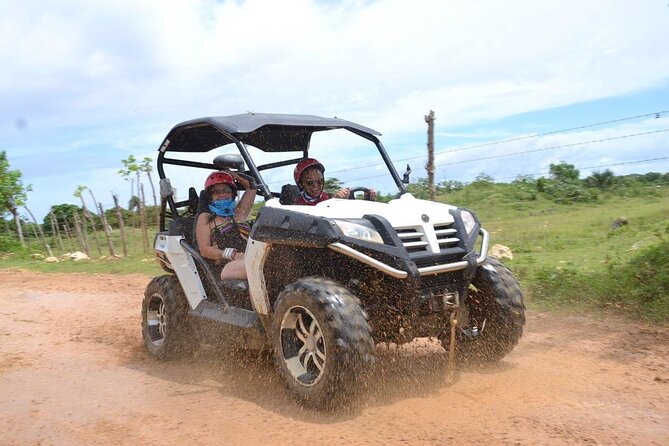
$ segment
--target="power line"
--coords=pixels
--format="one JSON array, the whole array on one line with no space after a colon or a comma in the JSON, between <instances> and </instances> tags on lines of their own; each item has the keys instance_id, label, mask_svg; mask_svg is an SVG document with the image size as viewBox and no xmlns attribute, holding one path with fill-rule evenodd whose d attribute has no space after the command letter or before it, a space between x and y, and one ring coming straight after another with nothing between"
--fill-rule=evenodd
<instances>
[{"instance_id":1,"label":"power line","mask_svg":"<svg viewBox=\"0 0 669 446\"><path fill-rule=\"evenodd\" d=\"M485 143L448 150L438 153L453 153L478 148L506 143L514 142L522 140L546 136L593 127L636 119L652 116L658 117L665 113L669 113L669 111L660 111L651 113L602 122L590 124L564 129L543 133L530 135ZM413 159L418 157L404 159L406 160Z\"/></svg>"},{"instance_id":2,"label":"power line","mask_svg":"<svg viewBox=\"0 0 669 446\"><path fill-rule=\"evenodd\" d=\"M435 155L453 153L484 147L546 136L610 124L622 122L653 116L657 118L664 114L669 113L669 109L650 113L632 116L594 123L563 129L548 132L501 140L494 141L470 146L435 152ZM376 163L331 171L328 174L334 174L380 166L385 163L380 162ZM409 161L415 159L425 158L427 155L419 155L411 157L403 158L395 160L396 163ZM611 139L621 139L627 137L643 135L649 133L639 133L641 134L628 135L612 138ZM610 139L603 139L601 140L595 140L588 142L573 144L575 145L606 141ZM534 150L537 151L571 146L569 144L564 146L555 146L551 148L540 149ZM284 183L289 180L271 182L270 184L275 184ZM475 159L478 160L483 160L488 158ZM520 153L530 153L528 152L517 152ZM661 130L657 132L666 131L667 130ZM440 164L442 166L449 164Z\"/></svg>"},{"instance_id":3,"label":"power line","mask_svg":"<svg viewBox=\"0 0 669 446\"><path fill-rule=\"evenodd\" d=\"M471 159L438 164L437 166L442 166L460 164L471 162L493 159L530 153L552 150L560 148L573 147L581 145L604 142L614 140L646 135L651 134L665 132L669 131L669 127L668 129L663 129L644 132L634 134L622 135L607 138L560 145L511 153Z\"/></svg>"},{"instance_id":4,"label":"power line","mask_svg":"<svg viewBox=\"0 0 669 446\"><path fill-rule=\"evenodd\" d=\"M621 135L613 137L561 145L543 148L498 155L458 161L438 164L437 163L436 167L451 165L462 164L473 162L519 155L543 151L552 150L560 148L571 147L588 144L604 142L613 140L622 139L656 133L665 132L669 131L669 127L668 129L663 129L639 133L635 134ZM366 176L363 178L353 179L345 181L344 183L385 176L385 173L380 175Z\"/></svg>"}]
</instances>

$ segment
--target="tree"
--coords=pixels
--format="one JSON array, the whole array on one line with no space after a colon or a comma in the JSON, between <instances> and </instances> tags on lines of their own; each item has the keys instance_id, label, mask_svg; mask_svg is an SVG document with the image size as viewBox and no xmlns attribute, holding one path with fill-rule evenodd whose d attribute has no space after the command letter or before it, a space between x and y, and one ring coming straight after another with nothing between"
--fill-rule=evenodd
<instances>
[{"instance_id":1,"label":"tree","mask_svg":"<svg viewBox=\"0 0 669 446\"><path fill-rule=\"evenodd\" d=\"M73 195L81 199L84 218L83 223L83 235L85 240L87 236L86 233L85 219L87 218L90 221L92 229L99 255L101 256L102 254L101 248L97 233L97 228L96 223L93 217L89 211L86 205L85 201L83 197L83 191L87 189L87 187L83 185L78 185ZM87 254L91 254L88 251Z\"/></svg>"},{"instance_id":2,"label":"tree","mask_svg":"<svg viewBox=\"0 0 669 446\"><path fill-rule=\"evenodd\" d=\"M49 214L46 215L44 219L44 226L48 229L51 225L51 216L54 215L57 221L62 224L66 224L72 228L74 224L74 213L79 211L82 209L76 205L70 204L60 204L58 205L53 205L51 206Z\"/></svg>"},{"instance_id":3,"label":"tree","mask_svg":"<svg viewBox=\"0 0 669 446\"><path fill-rule=\"evenodd\" d=\"M421 199L429 199L429 187L427 178L419 178L415 183L411 183L407 185L407 190L415 197Z\"/></svg>"},{"instance_id":4,"label":"tree","mask_svg":"<svg viewBox=\"0 0 669 446\"><path fill-rule=\"evenodd\" d=\"M139 214L141 202L139 196L133 195L130 199L128 203L128 210L132 212L135 208Z\"/></svg>"},{"instance_id":5,"label":"tree","mask_svg":"<svg viewBox=\"0 0 669 446\"><path fill-rule=\"evenodd\" d=\"M465 186L462 182L454 180L445 180L437 184L437 192L441 193L450 192L460 190Z\"/></svg>"},{"instance_id":6,"label":"tree","mask_svg":"<svg viewBox=\"0 0 669 446\"><path fill-rule=\"evenodd\" d=\"M487 184L491 184L494 182L494 178L491 176L482 172L475 177L474 183L479 183L480 185Z\"/></svg>"},{"instance_id":7,"label":"tree","mask_svg":"<svg viewBox=\"0 0 669 446\"><path fill-rule=\"evenodd\" d=\"M154 184L152 180L151 173L153 169L152 162L152 158L148 157L144 157L142 162L140 165L140 170L146 173L151 187L154 205L154 206L158 206L157 201Z\"/></svg>"},{"instance_id":8,"label":"tree","mask_svg":"<svg viewBox=\"0 0 669 446\"><path fill-rule=\"evenodd\" d=\"M512 184L517 185L529 185L534 186L537 182L532 175L519 174L512 182Z\"/></svg>"},{"instance_id":9,"label":"tree","mask_svg":"<svg viewBox=\"0 0 669 446\"><path fill-rule=\"evenodd\" d=\"M649 172L641 176L640 181L647 183L658 183L662 181L662 179L663 175L661 173L657 172ZM665 173L664 177L665 176L669 175L669 174Z\"/></svg>"},{"instance_id":10,"label":"tree","mask_svg":"<svg viewBox=\"0 0 669 446\"><path fill-rule=\"evenodd\" d=\"M550 164L549 169L550 174L551 178L557 182L575 182L579 180L580 174L579 170L575 168L575 166L562 161L558 164Z\"/></svg>"},{"instance_id":11,"label":"tree","mask_svg":"<svg viewBox=\"0 0 669 446\"><path fill-rule=\"evenodd\" d=\"M614 184L615 176L611 170L607 169L602 172L595 171L588 177L584 181L587 186L602 189L602 190L611 188Z\"/></svg>"},{"instance_id":12,"label":"tree","mask_svg":"<svg viewBox=\"0 0 669 446\"><path fill-rule=\"evenodd\" d=\"M32 220L34 224L33 229L37 228L37 232L39 233L39 238L42 242L44 244L45 248L48 253L50 257L53 257L53 254L47 242L43 231L41 225L38 224L34 216L34 215L27 206L24 206L24 208L28 213L32 219Z\"/></svg>"},{"instance_id":13,"label":"tree","mask_svg":"<svg viewBox=\"0 0 669 446\"><path fill-rule=\"evenodd\" d=\"M583 182L579 181L580 172L574 165L563 162L557 164L550 164L549 168L550 176L549 181L541 178L537 181L537 190L544 193L553 200L561 203L584 202L596 200L597 196L589 190L584 187Z\"/></svg>"},{"instance_id":14,"label":"tree","mask_svg":"<svg viewBox=\"0 0 669 446\"><path fill-rule=\"evenodd\" d=\"M326 192L334 193L338 191L343 187L340 180L339 179L335 177L331 177L331 178L326 179L324 183L323 190L328 191Z\"/></svg>"},{"instance_id":15,"label":"tree","mask_svg":"<svg viewBox=\"0 0 669 446\"><path fill-rule=\"evenodd\" d=\"M140 167L137 163L137 158L133 155L129 155L127 159L122 159L121 161L126 169L121 169L117 172L126 180L131 182L131 196L136 195L138 198L140 195L140 184L139 186ZM132 174L136 176L137 181L136 194L133 186L134 182L134 178L132 178Z\"/></svg>"},{"instance_id":16,"label":"tree","mask_svg":"<svg viewBox=\"0 0 669 446\"><path fill-rule=\"evenodd\" d=\"M27 193L33 189L30 185L24 186L21 180L22 173L18 170L10 170L9 164L5 150L0 153L0 216L4 217L7 212L11 213L16 224L17 235L21 243L24 244L24 242L18 210L20 206L24 206L27 199Z\"/></svg>"}]
</instances>

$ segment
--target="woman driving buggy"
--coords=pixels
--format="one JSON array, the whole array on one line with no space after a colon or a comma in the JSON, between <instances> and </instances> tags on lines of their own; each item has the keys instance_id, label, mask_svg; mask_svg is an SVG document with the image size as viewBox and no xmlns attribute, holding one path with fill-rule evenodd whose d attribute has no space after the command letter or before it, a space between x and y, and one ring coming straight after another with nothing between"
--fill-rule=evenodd
<instances>
[{"instance_id":1,"label":"woman driving buggy","mask_svg":"<svg viewBox=\"0 0 669 446\"><path fill-rule=\"evenodd\" d=\"M323 190L324 184L324 165L314 158L305 158L298 163L295 168L293 173L294 179L299 189L300 193L293 203L296 205L315 205L331 198L348 198L352 189L347 188L343 188L333 194L331 194ZM366 193L365 199L374 201L376 198L376 191L370 188L368 193Z\"/></svg>"},{"instance_id":2,"label":"woman driving buggy","mask_svg":"<svg viewBox=\"0 0 669 446\"><path fill-rule=\"evenodd\" d=\"M208 208L201 212L197 219L196 226L196 237L199 251L204 258L224 263L221 273L221 280L230 280L237 279L246 280L247 276L244 263L244 253L250 230L250 225L244 221L248 216L255 199L255 190L250 187L249 181L235 172L218 171L210 174L205 182L205 192L209 201ZM237 183L246 190L237 203Z\"/></svg>"}]
</instances>

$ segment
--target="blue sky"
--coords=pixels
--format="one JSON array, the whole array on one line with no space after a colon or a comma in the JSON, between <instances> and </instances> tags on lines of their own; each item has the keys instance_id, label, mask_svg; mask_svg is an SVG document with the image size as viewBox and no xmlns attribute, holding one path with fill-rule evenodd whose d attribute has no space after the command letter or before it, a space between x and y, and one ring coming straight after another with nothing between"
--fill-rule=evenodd
<instances>
[{"instance_id":1,"label":"blue sky","mask_svg":"<svg viewBox=\"0 0 669 446\"><path fill-rule=\"evenodd\" d=\"M130 186L117 173L127 155L155 157L160 143L173 124L196 117L242 113L247 111L338 116L380 130L384 144L399 169L410 159L416 179L424 176L426 133L425 115L431 108L436 114L437 180L471 181L481 171L505 182L520 174L545 173L550 163L565 161L580 167L619 164L610 168L618 174L669 170L669 160L630 164L621 163L669 157L669 59L666 48L669 8L666 1L491 1L318 1L314 0L254 1L169 0L137 2L0 0L0 105L0 150L6 151L12 168L22 170L24 183L32 185L27 204L40 220L53 204L80 202L72 194L79 184L89 187L106 208L112 205L111 191L118 193L126 204ZM356 148L343 148L324 160L331 172L351 186L368 185L390 192L390 185L372 168L354 169L369 164ZM620 119L619 122L472 149L455 151L469 146ZM175 181L180 191L201 180L181 178ZM658 117L626 118L664 111ZM368 178L372 184L358 184Z\"/></svg>"}]
</instances>

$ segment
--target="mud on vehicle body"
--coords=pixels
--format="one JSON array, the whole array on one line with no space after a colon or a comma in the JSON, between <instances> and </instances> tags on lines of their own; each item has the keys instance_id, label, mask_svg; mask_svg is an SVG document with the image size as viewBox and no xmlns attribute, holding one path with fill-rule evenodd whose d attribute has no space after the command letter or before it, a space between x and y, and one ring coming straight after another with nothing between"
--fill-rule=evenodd
<instances>
[{"instance_id":1,"label":"mud on vehicle body","mask_svg":"<svg viewBox=\"0 0 669 446\"><path fill-rule=\"evenodd\" d=\"M440 203L417 199L407 192L409 170L400 178L375 131L343 119L296 115L248 114L194 120L175 125L160 146L157 163L162 199L160 226L155 243L156 256L173 278L156 279L148 286L143 307L143 333L149 352L159 359L188 349L186 343L196 343L199 324L206 324L220 331L216 341L233 348L271 349L280 374L300 401L318 407L334 406L352 399L364 377L374 365L374 345L380 342L405 343L419 337L439 337L447 350L456 341L456 351L462 360L497 361L510 352L520 338L525 320L523 298L517 282L509 270L498 261L485 258L490 238L472 211ZM273 191L260 172L293 165L308 157L313 133L346 129L374 144L398 190L396 198L385 203L351 199L331 199L314 206L297 206L290 204L290 185ZM193 223L207 198L192 187L186 200L176 201L164 167L169 165L211 170L231 169L250 179L263 202L251 230L245 255L248 281L241 290L237 283L220 282L217 267L199 255L193 233ZM256 166L249 147L284 157L279 160ZM235 147L239 153L215 155L221 147ZM194 161L195 155L211 152L211 162ZM452 319L458 321L454 336L450 336Z\"/></svg>"}]
</instances>

